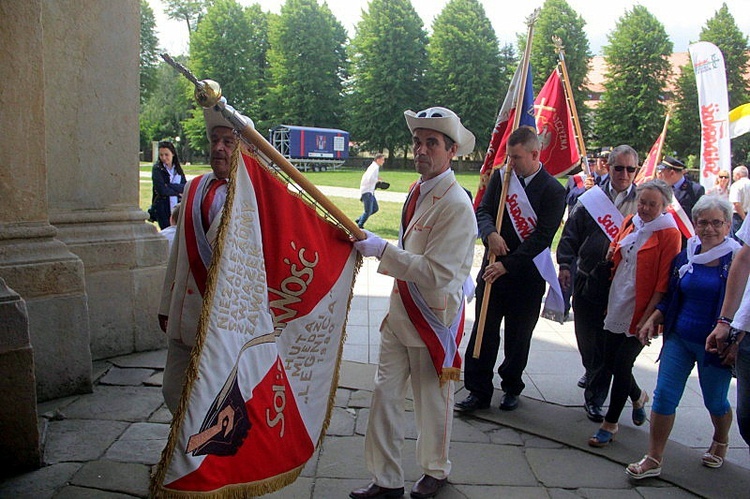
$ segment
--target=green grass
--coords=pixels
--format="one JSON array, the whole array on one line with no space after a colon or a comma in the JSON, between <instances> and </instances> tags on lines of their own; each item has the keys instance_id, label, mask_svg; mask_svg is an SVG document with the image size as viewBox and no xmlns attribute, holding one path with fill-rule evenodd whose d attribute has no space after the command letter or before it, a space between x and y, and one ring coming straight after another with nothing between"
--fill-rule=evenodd
<instances>
[{"instance_id":1,"label":"green grass","mask_svg":"<svg viewBox=\"0 0 750 499\"><path fill-rule=\"evenodd\" d=\"M398 235L402 207L401 203L393 202L379 201L379 211L368 219L365 228L387 239L397 239ZM303 174L317 186L329 186L359 188L359 183L363 170L339 170L323 172L307 172ZM380 177L391 184L389 191L400 192L408 192L408 188L418 177L417 173L412 171L392 170L382 170ZM362 204L358 199L332 196L328 198L352 220L357 219L362 212ZM140 207L145 211L150 206L152 190L150 176L141 178L140 185ZM478 185L478 174L475 172L456 174L460 184L474 194ZM210 171L210 167L206 165L193 165L183 167L188 176L201 174ZM152 164L141 163L140 171L150 173ZM558 230L553 241L552 247L554 252L562 231Z\"/></svg>"}]
</instances>

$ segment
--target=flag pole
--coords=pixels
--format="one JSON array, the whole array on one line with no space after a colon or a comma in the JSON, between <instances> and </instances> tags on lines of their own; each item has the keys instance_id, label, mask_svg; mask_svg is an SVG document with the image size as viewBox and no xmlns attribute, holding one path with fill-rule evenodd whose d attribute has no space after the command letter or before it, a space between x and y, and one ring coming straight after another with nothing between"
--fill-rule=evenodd
<instances>
[{"instance_id":1,"label":"flag pole","mask_svg":"<svg viewBox=\"0 0 750 499\"><path fill-rule=\"evenodd\" d=\"M242 115L230 105L222 95L220 86L217 82L210 80L198 80L189 70L166 54L161 54L163 59L181 73L196 86L194 94L196 100L200 106L206 109L213 108L221 113L232 125L239 134L268 158L277 166L352 235L358 240L366 239L365 233L335 205L306 177L285 157L264 138L254 127L253 122Z\"/></svg>"},{"instance_id":2,"label":"flag pole","mask_svg":"<svg viewBox=\"0 0 750 499\"><path fill-rule=\"evenodd\" d=\"M555 50L558 54L559 60L559 65L562 75L563 86L566 96L571 111L571 115L575 129L576 137L581 158L583 170L586 176L591 176L590 166L589 165L580 122L575 101L573 95L564 55L564 47L559 36L554 35L552 39Z\"/></svg>"},{"instance_id":3,"label":"flag pole","mask_svg":"<svg viewBox=\"0 0 750 499\"><path fill-rule=\"evenodd\" d=\"M663 137L659 144L654 161L655 166L652 174L651 179L655 179L657 176L657 168L658 162L661 155L664 143L666 139L666 132L673 108L673 104L669 104L667 107L667 111L664 124L663 129L660 136Z\"/></svg>"},{"instance_id":4,"label":"flag pole","mask_svg":"<svg viewBox=\"0 0 750 499\"><path fill-rule=\"evenodd\" d=\"M528 73L534 26L539 16L540 8L536 8L528 18L526 22L528 27L526 44L522 62L522 70L520 84L517 90L516 99L516 104L513 123L512 130L518 128L520 121L520 113L523 112L523 102ZM485 285L478 323L477 330L473 352L473 358L479 358L480 354L486 320L486 316L491 289L491 283L485 281ZM501 229L505 207L505 201L511 176L511 169L506 160L506 164L495 226L499 235ZM489 257L488 265L495 263L496 257L493 253L489 252Z\"/></svg>"}]
</instances>

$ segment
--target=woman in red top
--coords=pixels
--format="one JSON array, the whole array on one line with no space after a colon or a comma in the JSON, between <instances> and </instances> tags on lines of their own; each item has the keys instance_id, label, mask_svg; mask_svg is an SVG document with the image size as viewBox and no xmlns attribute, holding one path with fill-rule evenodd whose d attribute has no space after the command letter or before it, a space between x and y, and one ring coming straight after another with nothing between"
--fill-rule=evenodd
<instances>
[{"instance_id":1,"label":"woman in red top","mask_svg":"<svg viewBox=\"0 0 750 499\"><path fill-rule=\"evenodd\" d=\"M618 235L611 245L607 257L614 262L614 273L604 325L605 332L604 369L594 376L612 376L609 408L597 433L589 439L589 446L602 447L610 443L618 429L618 421L629 394L635 390L641 392L634 397L633 423L639 426L645 422L645 405L649 396L634 384L632 373L633 365L643 346L636 335L668 289L670 264L681 248L681 235L672 216L664 213L672 198L672 188L660 180L653 180L638 186L638 205L636 215L625 219Z\"/></svg>"}]
</instances>

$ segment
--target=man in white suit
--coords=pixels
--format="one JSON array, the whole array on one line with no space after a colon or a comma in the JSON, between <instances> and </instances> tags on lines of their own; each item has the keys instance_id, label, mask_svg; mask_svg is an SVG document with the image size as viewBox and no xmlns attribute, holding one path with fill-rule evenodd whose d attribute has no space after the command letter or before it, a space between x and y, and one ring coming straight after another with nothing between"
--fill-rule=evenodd
<instances>
[{"instance_id":1,"label":"man in white suit","mask_svg":"<svg viewBox=\"0 0 750 499\"><path fill-rule=\"evenodd\" d=\"M400 497L404 494L404 479L401 461L405 424L404 400L409 378L414 396L414 410L418 432L417 447L417 462L423 473L410 492L413 498L433 497L446 482L451 469L451 463L448 456L453 416L453 381L460 377L460 360L456 354L463 327L464 284L470 272L477 234L476 222L470 198L457 181L450 167L452 157L470 153L474 147L475 137L462 125L459 117L448 108L435 107L416 113L406 110L405 117L412 135L415 166L420 178L411 189L403 211L399 246L393 245L366 230L367 238L354 245L365 256L380 258L378 272L395 277L388 314L381 325L380 357L365 442L366 463L373 478L369 486L350 492L351 498Z\"/></svg>"},{"instance_id":2,"label":"man in white suit","mask_svg":"<svg viewBox=\"0 0 750 499\"><path fill-rule=\"evenodd\" d=\"M207 273L212 254L213 243L217 233L226 196L232 155L238 141L230 123L223 118L219 112L212 109L204 111L207 133L210 143L210 163L212 172L192 179L186 184L178 218L178 223L168 263L159 310L159 325L168 336L168 353L163 378L163 394L168 409L174 414L178 406L192 349L195 342L202 305Z\"/></svg>"}]
</instances>

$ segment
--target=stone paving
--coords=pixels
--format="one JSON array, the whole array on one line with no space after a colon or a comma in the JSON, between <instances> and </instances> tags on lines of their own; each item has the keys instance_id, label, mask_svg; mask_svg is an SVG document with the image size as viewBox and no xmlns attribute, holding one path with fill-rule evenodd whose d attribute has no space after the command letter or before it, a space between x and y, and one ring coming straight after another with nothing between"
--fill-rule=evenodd
<instances>
[{"instance_id":1,"label":"stone paving","mask_svg":"<svg viewBox=\"0 0 750 499\"><path fill-rule=\"evenodd\" d=\"M750 488L750 455L735 426L731 433L729 458L723 468L714 471L700 465L700 455L710 441L710 422L701 402L696 377L691 377L666 454L662 478L634 482L624 474L624 464L638 459L647 449L648 425L638 428L629 423L629 405L624 412L617 440L607 449L591 449L585 442L598 426L588 421L580 406L582 394L575 384L581 372L571 321L561 325L541 319L535 335L525 379L527 387L518 410L510 413L498 411L499 390L490 409L455 418L451 451L453 468L448 485L438 495L442 498L617 498L748 497ZM163 404L160 389L165 350L133 354L94 363L95 392L39 404L40 428L44 444L44 468L0 481L0 498L115 498L147 497L150 471L158 461L168 435L170 415ZM296 482L266 498L345 498L349 491L370 481L363 457L364 436L377 357L378 326L386 310L391 280L376 273L376 261L367 258L356 282L335 406L327 436ZM644 351L636 367L636 376L645 388L652 392L656 369L654 363L658 345ZM416 432L411 418L403 457L408 489L421 474L414 462ZM457 400L466 395L458 384ZM469 307L469 328L473 319L473 307Z\"/></svg>"}]
</instances>

